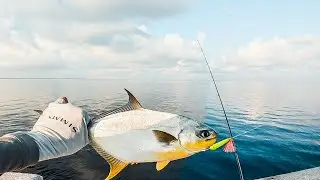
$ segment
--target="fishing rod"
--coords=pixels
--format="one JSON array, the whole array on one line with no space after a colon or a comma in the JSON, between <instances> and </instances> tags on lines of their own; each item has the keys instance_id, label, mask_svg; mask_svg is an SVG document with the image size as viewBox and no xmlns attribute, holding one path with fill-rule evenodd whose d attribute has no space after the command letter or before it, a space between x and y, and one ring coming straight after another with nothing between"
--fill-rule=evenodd
<instances>
[{"instance_id":1,"label":"fishing rod","mask_svg":"<svg viewBox=\"0 0 320 180\"><path fill-rule=\"evenodd\" d=\"M229 131L229 133L232 140L233 136L229 122L229 121L226 114L222 100L216 84L214 77L208 62L202 47L198 39L197 41L198 43L203 56L205 60L210 73L212 79L218 96L220 101L221 106L224 113L225 119L227 123ZM234 142L235 150L234 152L237 163L238 168L240 177L241 180L244 180L244 178L240 162L238 154L236 148L237 150L235 142L233 141Z\"/></svg>"}]
</instances>

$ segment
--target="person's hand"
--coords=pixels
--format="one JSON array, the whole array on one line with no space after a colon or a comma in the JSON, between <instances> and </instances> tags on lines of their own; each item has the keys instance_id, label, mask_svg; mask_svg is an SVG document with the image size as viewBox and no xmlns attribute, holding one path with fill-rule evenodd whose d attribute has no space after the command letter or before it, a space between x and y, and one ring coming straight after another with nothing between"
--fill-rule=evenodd
<instances>
[{"instance_id":1,"label":"person's hand","mask_svg":"<svg viewBox=\"0 0 320 180\"><path fill-rule=\"evenodd\" d=\"M74 106L68 102L67 98L59 98L56 102L50 103L44 111L37 110L41 115L31 131L10 133L0 137L0 174L6 172L23 169L24 168L42 161L69 155L74 154L89 143L87 126L90 120L86 112L80 108Z\"/></svg>"},{"instance_id":2,"label":"person's hand","mask_svg":"<svg viewBox=\"0 0 320 180\"><path fill-rule=\"evenodd\" d=\"M30 137L34 138L39 147L39 161L43 161L46 160L60 157L70 155L75 153L81 149L89 143L88 136L88 131L87 126L90 120L86 112L80 108L73 105L68 102L67 98L63 97L58 99L54 102L50 103L46 109L42 112L38 111L41 115L31 131L27 133Z\"/></svg>"}]
</instances>

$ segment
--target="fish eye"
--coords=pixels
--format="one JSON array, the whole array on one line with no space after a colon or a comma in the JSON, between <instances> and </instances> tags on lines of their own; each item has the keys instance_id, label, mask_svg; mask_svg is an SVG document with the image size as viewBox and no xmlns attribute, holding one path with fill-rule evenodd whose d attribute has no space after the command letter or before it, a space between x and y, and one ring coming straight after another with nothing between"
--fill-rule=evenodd
<instances>
[{"instance_id":1,"label":"fish eye","mask_svg":"<svg viewBox=\"0 0 320 180\"><path fill-rule=\"evenodd\" d=\"M197 132L197 136L201 138L206 138L210 136L211 135L209 131L207 130L201 130L201 132L200 130L198 134Z\"/></svg>"}]
</instances>

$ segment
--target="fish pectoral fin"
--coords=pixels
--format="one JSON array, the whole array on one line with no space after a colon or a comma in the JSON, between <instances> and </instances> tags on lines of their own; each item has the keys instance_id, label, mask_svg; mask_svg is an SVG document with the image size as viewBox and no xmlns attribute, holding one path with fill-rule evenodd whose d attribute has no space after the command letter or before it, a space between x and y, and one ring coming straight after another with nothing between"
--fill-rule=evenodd
<instances>
[{"instance_id":1,"label":"fish pectoral fin","mask_svg":"<svg viewBox=\"0 0 320 180\"><path fill-rule=\"evenodd\" d=\"M108 154L103 157L108 161L110 167L110 171L107 178L106 179L106 180L110 180L111 179L121 172L128 164L129 163L123 162L120 160Z\"/></svg>"},{"instance_id":2,"label":"fish pectoral fin","mask_svg":"<svg viewBox=\"0 0 320 180\"><path fill-rule=\"evenodd\" d=\"M158 162L157 161L156 166L157 171L160 171L168 165L170 161L160 161L162 162Z\"/></svg>"},{"instance_id":3,"label":"fish pectoral fin","mask_svg":"<svg viewBox=\"0 0 320 180\"><path fill-rule=\"evenodd\" d=\"M159 142L169 144L173 141L175 141L178 139L176 138L172 135L168 133L158 130L152 130L156 138Z\"/></svg>"}]
</instances>

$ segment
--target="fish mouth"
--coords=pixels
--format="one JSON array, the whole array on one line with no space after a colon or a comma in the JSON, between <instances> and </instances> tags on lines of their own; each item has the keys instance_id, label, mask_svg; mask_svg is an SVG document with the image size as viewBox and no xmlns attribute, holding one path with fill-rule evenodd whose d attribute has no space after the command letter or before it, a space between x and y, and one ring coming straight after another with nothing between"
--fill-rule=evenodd
<instances>
[{"instance_id":1,"label":"fish mouth","mask_svg":"<svg viewBox=\"0 0 320 180\"><path fill-rule=\"evenodd\" d=\"M207 141L216 140L217 136L216 133L213 133L210 138L209 138L204 141Z\"/></svg>"},{"instance_id":2,"label":"fish mouth","mask_svg":"<svg viewBox=\"0 0 320 180\"><path fill-rule=\"evenodd\" d=\"M212 138L211 138L204 140L206 141L210 141L216 139L216 137Z\"/></svg>"},{"instance_id":3,"label":"fish mouth","mask_svg":"<svg viewBox=\"0 0 320 180\"><path fill-rule=\"evenodd\" d=\"M209 146L208 147L208 148L214 144L215 142L216 144L217 139L217 135L216 134L212 134L210 138L206 139L205 138L205 142L208 144L212 144Z\"/></svg>"},{"instance_id":4,"label":"fish mouth","mask_svg":"<svg viewBox=\"0 0 320 180\"><path fill-rule=\"evenodd\" d=\"M205 140L205 141L208 145L205 150L211 149L210 148L211 146L216 143L216 136L213 137Z\"/></svg>"}]
</instances>

